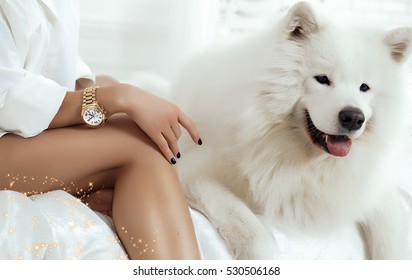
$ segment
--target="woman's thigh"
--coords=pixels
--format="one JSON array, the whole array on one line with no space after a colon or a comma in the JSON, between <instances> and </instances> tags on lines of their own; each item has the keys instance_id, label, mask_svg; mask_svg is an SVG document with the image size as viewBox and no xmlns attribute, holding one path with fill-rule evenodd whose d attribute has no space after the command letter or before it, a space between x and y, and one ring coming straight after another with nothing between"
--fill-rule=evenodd
<instances>
[{"instance_id":1,"label":"woman's thigh","mask_svg":"<svg viewBox=\"0 0 412 280\"><path fill-rule=\"evenodd\" d=\"M62 189L76 195L80 195L105 187L113 187L118 173L132 160L140 158L162 157L150 139L125 115L117 115L109 119L106 126L98 129L93 129L81 126L47 130L35 137L25 138L13 135L6 135L0 138L0 188L23 192L29 195L58 189Z\"/></svg>"}]
</instances>

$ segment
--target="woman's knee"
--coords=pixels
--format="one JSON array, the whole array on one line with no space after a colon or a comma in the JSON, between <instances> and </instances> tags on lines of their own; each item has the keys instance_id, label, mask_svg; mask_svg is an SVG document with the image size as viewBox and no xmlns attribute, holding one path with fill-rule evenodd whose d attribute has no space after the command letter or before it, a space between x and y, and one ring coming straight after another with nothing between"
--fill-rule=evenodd
<instances>
[{"instance_id":1,"label":"woman's knee","mask_svg":"<svg viewBox=\"0 0 412 280\"><path fill-rule=\"evenodd\" d=\"M164 162L168 163L155 143L126 115L116 115L109 119L107 124L108 128L116 131L113 142L120 147L127 156L129 163L133 161L133 164L158 164Z\"/></svg>"}]
</instances>

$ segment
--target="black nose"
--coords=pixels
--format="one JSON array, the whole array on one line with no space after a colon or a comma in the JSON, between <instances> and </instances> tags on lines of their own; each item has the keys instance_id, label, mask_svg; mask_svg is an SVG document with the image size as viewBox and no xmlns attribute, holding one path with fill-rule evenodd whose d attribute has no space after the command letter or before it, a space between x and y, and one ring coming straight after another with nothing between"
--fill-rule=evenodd
<instances>
[{"instance_id":1,"label":"black nose","mask_svg":"<svg viewBox=\"0 0 412 280\"><path fill-rule=\"evenodd\" d=\"M356 130L360 129L365 121L365 117L362 111L359 109L352 107L347 107L342 110L339 114L339 122L342 127L347 129L350 131Z\"/></svg>"}]
</instances>

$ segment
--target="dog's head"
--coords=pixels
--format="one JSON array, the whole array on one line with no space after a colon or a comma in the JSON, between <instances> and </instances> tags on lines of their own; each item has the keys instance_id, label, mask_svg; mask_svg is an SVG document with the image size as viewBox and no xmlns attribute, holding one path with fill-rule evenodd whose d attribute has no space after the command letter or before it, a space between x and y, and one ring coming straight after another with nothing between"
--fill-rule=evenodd
<instances>
[{"instance_id":1,"label":"dog's head","mask_svg":"<svg viewBox=\"0 0 412 280\"><path fill-rule=\"evenodd\" d=\"M412 28L399 28L388 32L354 26L334 20L327 20L315 13L311 6L303 1L294 5L283 19L281 26L285 41L292 46L299 50L301 57L299 63L299 73L301 88L294 114L299 116L302 130L313 147L317 147L334 156L341 157L348 155L355 142L374 130L382 130L389 134L392 126L396 126L395 122L403 121L397 118L400 107L405 100L401 98L403 93L402 69L412 49Z\"/></svg>"}]
</instances>

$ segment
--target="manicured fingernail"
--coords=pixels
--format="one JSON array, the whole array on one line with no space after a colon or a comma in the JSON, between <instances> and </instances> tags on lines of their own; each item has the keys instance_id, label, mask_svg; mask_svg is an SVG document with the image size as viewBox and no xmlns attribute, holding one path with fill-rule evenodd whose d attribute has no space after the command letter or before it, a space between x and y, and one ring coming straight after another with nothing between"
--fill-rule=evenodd
<instances>
[{"instance_id":1,"label":"manicured fingernail","mask_svg":"<svg viewBox=\"0 0 412 280\"><path fill-rule=\"evenodd\" d=\"M176 162L175 158L171 158L170 161L174 166L176 163Z\"/></svg>"},{"instance_id":2,"label":"manicured fingernail","mask_svg":"<svg viewBox=\"0 0 412 280\"><path fill-rule=\"evenodd\" d=\"M203 143L201 138L199 138L198 143L198 145L202 145Z\"/></svg>"},{"instance_id":3,"label":"manicured fingernail","mask_svg":"<svg viewBox=\"0 0 412 280\"><path fill-rule=\"evenodd\" d=\"M182 156L181 155L179 151L176 156L178 159Z\"/></svg>"}]
</instances>

